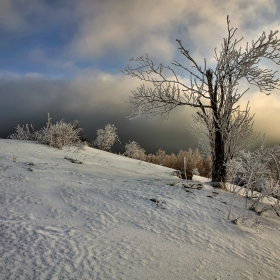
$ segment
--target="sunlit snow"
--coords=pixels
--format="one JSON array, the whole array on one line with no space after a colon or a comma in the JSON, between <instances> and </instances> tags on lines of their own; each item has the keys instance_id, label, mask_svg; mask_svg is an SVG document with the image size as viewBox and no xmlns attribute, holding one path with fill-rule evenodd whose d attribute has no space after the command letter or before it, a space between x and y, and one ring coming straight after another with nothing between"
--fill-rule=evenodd
<instances>
[{"instance_id":1,"label":"sunlit snow","mask_svg":"<svg viewBox=\"0 0 280 280\"><path fill-rule=\"evenodd\" d=\"M77 152L66 149L60 150L32 142L0 139L0 146L0 266L0 279L275 279L279 278L280 248L280 220L274 212L265 212L265 216L259 216L254 212L245 209L245 199L238 196L233 205L231 219L227 220L228 210L233 197L232 193L217 189L213 189L206 178L194 176L193 181L188 182L172 176L171 169L132 159L87 147ZM240 223L236 224L231 221L241 216Z\"/></svg>"}]
</instances>

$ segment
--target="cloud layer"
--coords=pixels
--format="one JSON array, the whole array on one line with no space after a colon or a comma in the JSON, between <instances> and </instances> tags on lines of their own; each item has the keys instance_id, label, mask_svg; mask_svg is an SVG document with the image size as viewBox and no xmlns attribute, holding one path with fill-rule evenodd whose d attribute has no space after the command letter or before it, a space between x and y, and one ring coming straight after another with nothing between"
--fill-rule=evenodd
<instances>
[{"instance_id":1,"label":"cloud layer","mask_svg":"<svg viewBox=\"0 0 280 280\"><path fill-rule=\"evenodd\" d=\"M176 38L181 39L185 46L199 63L203 64L203 59L207 58L209 66L214 65L213 50L220 47L223 37L227 36L226 16L230 15L232 27L238 27L237 38L244 36L244 43L256 38L264 31L280 29L279 4L276 0L225 1L217 0L202 1L180 0L173 1L151 0L145 6L142 1L85 0L77 1L73 0L43 1L36 2L28 0L23 4L15 0L3 0L1 4L0 17L0 77L1 102L0 107L1 136L6 137L17 124L33 123L34 127L44 125L48 111L55 122L65 117L68 122L78 118L89 137L94 140L97 128L102 128L108 123L115 123L124 142L131 140L138 141L147 151L155 151L160 148L170 152L197 146L197 140L186 128L191 122L191 115L195 112L189 108L178 108L172 113L168 122L163 123L161 118L149 121L144 118L129 121L126 117L131 110L127 102L131 91L139 85L139 81L121 74L119 70L124 68L130 58L148 53L155 61L170 64L174 59L186 63L178 50ZM255 129L266 133L269 144L278 143L280 132L277 128L280 118L277 112L280 105L280 92L274 92L267 97L252 88L252 93L245 96L242 105L251 100L251 112L255 114ZM182 79L189 79L185 72L179 71Z\"/></svg>"}]
</instances>

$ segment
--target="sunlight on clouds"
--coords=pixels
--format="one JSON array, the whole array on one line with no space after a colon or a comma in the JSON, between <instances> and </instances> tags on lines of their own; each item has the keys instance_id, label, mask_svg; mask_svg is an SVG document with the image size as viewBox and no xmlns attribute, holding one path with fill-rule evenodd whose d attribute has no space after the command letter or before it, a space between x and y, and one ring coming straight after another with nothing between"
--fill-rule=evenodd
<instances>
[{"instance_id":1,"label":"sunlight on clouds","mask_svg":"<svg viewBox=\"0 0 280 280\"><path fill-rule=\"evenodd\" d=\"M280 92L277 91L266 97L263 93L254 94L251 98L250 103L252 113L256 113L255 118L255 130L266 134L268 138L278 138L280 143L280 125L279 127L280 119L279 109L280 107Z\"/></svg>"},{"instance_id":2,"label":"sunlight on clouds","mask_svg":"<svg viewBox=\"0 0 280 280\"><path fill-rule=\"evenodd\" d=\"M150 35L152 36L147 36L148 40L141 45L142 50L142 54L147 53L153 57L153 59L157 59L161 61L166 59L171 60L176 49L175 48L175 44L169 41L168 38L161 36L156 37L158 36ZM134 52L137 57L137 54L134 50Z\"/></svg>"},{"instance_id":3,"label":"sunlight on clouds","mask_svg":"<svg viewBox=\"0 0 280 280\"><path fill-rule=\"evenodd\" d=\"M183 1L178 1L175 3L168 1L162 3L162 1L155 0L149 2L149 5L144 5L136 1L124 2L117 3L118 5L107 2L101 7L98 8L102 10L102 15L90 17L81 27L81 31L75 39L72 46L74 50L78 51L80 55L89 56L101 56L107 51L128 51L140 55L147 51L151 55L156 55L160 52L163 57L172 58L174 50L174 43L169 41L169 36L173 29L173 23L182 18L182 10L185 6Z\"/></svg>"},{"instance_id":4,"label":"sunlight on clouds","mask_svg":"<svg viewBox=\"0 0 280 280\"><path fill-rule=\"evenodd\" d=\"M280 91L276 90L267 97L265 94L255 90L256 91L245 94L240 103L241 108L245 108L249 100L250 116L255 114L254 119L254 131L258 133L260 132L262 136L265 132L267 142L276 143L280 143L280 125L279 127L280 119L279 109L280 107Z\"/></svg>"},{"instance_id":5,"label":"sunlight on clouds","mask_svg":"<svg viewBox=\"0 0 280 280\"><path fill-rule=\"evenodd\" d=\"M244 40L239 44L244 47L247 41L258 38L261 34L263 30L270 30L271 25L275 31L275 24L269 24L269 21L265 22L260 15L262 13L276 11L275 0L265 0L247 1L245 5L243 0L233 1L217 1L214 0L210 1L206 1L201 5L197 5L197 12L199 21L189 29L190 36L196 47L196 51L201 54L202 57L206 57L209 62L213 60L213 51L216 47L218 51L221 47L222 39L228 36L226 16L229 15L230 21L230 27L234 28L238 28L236 35L238 39L244 36ZM253 22L258 24L247 27L246 22ZM259 22L263 20L261 25Z\"/></svg>"},{"instance_id":6,"label":"sunlight on clouds","mask_svg":"<svg viewBox=\"0 0 280 280\"><path fill-rule=\"evenodd\" d=\"M218 0L203 1L203 6L200 1L183 0L171 1L167 1L151 0L147 6L137 1L118 1L118 3L111 1L106 1L102 2L97 1L93 4L88 1L81 1L79 12L84 15L84 19L80 27L80 31L74 39L71 46L72 52L84 57L98 57L106 55L107 52L128 52L135 57L147 53L152 57L162 57L162 60L171 60L174 58L177 46L175 40L172 36L183 36L182 42L189 44L187 40L191 40L196 49L197 55L208 58L212 61L213 51L215 47L219 48L223 38L227 36L226 15L230 14L231 24L234 27L246 26L246 21L254 19L258 21L260 13L267 12L272 12L275 8L275 0L262 0L250 1L245 5L243 0L225 2ZM257 29L265 27L269 22L265 22L258 28L249 28L249 35ZM177 32L182 27L186 28L186 31ZM241 33L246 35L246 30ZM259 35L260 32L255 32Z\"/></svg>"},{"instance_id":7,"label":"sunlight on clouds","mask_svg":"<svg viewBox=\"0 0 280 280\"><path fill-rule=\"evenodd\" d=\"M216 46L219 50L222 38L227 37L226 16L230 14L231 26L239 28L237 37L246 36L245 42L260 35L263 30L275 29L275 23L271 23L270 17L265 15L276 14L276 0L242 0L230 1L214 0L202 1L184 0L152 0L147 3L135 0L128 1L122 0L115 1L111 0L82 0L75 2L68 0L63 1L64 5L52 1L39 2L28 0L24 4L7 0L2 0L0 12L0 27L7 31L14 30L22 30L25 25L30 34L54 28L59 29L63 26L70 26L69 31L73 28L73 32L69 32L69 41L64 45L52 50L52 54L47 54L36 45L30 50L30 59L37 60L42 63L46 62L54 67L63 68L72 67L71 63L89 58L93 59L120 56L139 56L148 53L152 58L159 59L163 62L172 61L178 54L176 38L181 39L188 50L191 46L195 59L201 59L206 58L209 63L213 63L213 51Z\"/></svg>"}]
</instances>

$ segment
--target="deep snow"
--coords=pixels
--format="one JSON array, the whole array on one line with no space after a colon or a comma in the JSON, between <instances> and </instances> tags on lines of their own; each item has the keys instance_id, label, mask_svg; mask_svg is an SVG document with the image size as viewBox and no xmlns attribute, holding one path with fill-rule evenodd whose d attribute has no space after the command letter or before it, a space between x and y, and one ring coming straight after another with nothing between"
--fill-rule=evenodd
<instances>
[{"instance_id":1,"label":"deep snow","mask_svg":"<svg viewBox=\"0 0 280 280\"><path fill-rule=\"evenodd\" d=\"M32 142L0 139L0 279L279 279L280 250L280 219L272 211L259 218L255 213L244 209L245 199L237 196L232 211L232 219L243 216L243 223L236 224L226 219L233 194L222 190L213 189L205 178L194 176L191 188L182 188L184 181L172 176L172 170L167 168L116 155L87 147L77 153L66 149L60 150ZM259 227L254 227L254 221L261 222ZM69 159L74 159L83 164L74 163Z\"/></svg>"}]
</instances>

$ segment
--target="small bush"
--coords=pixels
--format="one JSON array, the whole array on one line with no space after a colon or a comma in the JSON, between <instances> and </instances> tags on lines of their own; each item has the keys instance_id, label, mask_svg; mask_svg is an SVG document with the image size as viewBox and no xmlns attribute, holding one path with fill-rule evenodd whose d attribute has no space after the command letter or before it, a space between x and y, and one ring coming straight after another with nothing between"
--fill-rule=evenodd
<instances>
[{"instance_id":1,"label":"small bush","mask_svg":"<svg viewBox=\"0 0 280 280\"><path fill-rule=\"evenodd\" d=\"M16 126L16 133L9 135L8 138L18 140L30 140L35 141L39 143L48 145L56 148L61 149L65 146L78 146L82 143L79 136L80 128L76 129L70 124L65 123L63 120L54 124L51 124L51 119L48 113L48 120L46 126L42 128L38 131L34 131L32 124L31 127L33 131L31 132L28 126L28 124L24 127Z\"/></svg>"},{"instance_id":2,"label":"small bush","mask_svg":"<svg viewBox=\"0 0 280 280\"><path fill-rule=\"evenodd\" d=\"M142 160L145 160L146 156L145 154L145 150L142 148L140 146L137 142L133 141L132 142L126 143L125 148L126 150L124 154L125 155L131 158Z\"/></svg>"},{"instance_id":3,"label":"small bush","mask_svg":"<svg viewBox=\"0 0 280 280\"><path fill-rule=\"evenodd\" d=\"M264 139L261 146L253 152L241 150L239 158L234 158L227 163L227 171L228 169L227 179L231 191L235 192L236 194L242 190L242 187L245 191L246 197L246 206L248 202L252 202L250 209L255 211L260 201L261 202L265 198L274 201L270 207L266 207L263 209L271 208L275 210L278 216L280 216L278 212L280 208L279 200L280 198L280 184L279 171L280 167L276 157L280 155L280 146L276 146L269 148L264 148ZM277 176L273 174L270 168L270 163L272 159L276 166L277 172ZM235 185L238 177L239 185L243 184L241 189ZM230 210L228 216L230 215Z\"/></svg>"},{"instance_id":4,"label":"small bush","mask_svg":"<svg viewBox=\"0 0 280 280\"><path fill-rule=\"evenodd\" d=\"M110 151L111 149L111 148L116 141L119 141L120 143L117 133L117 129L114 125L108 124L107 124L104 129L98 129L97 132L97 137L95 141L94 140L94 145L98 147L100 149L106 151Z\"/></svg>"},{"instance_id":5,"label":"small bush","mask_svg":"<svg viewBox=\"0 0 280 280\"><path fill-rule=\"evenodd\" d=\"M19 125L15 128L16 130L16 132L8 136L8 138L16 140L34 140L34 135L33 133L34 131L32 125L31 126L33 132L30 131L30 130L27 123L25 126L20 127Z\"/></svg>"}]
</instances>

